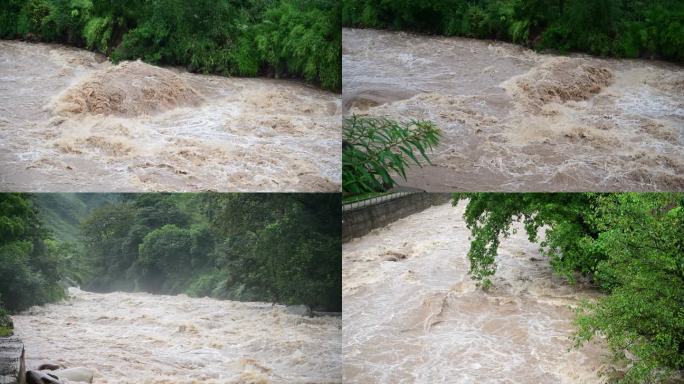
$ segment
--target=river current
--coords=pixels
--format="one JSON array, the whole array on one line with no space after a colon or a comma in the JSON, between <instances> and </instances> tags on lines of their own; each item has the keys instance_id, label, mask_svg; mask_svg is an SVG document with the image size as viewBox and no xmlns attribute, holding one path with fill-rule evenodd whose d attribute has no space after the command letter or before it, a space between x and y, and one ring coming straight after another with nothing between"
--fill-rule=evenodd
<instances>
[{"instance_id":1,"label":"river current","mask_svg":"<svg viewBox=\"0 0 684 384\"><path fill-rule=\"evenodd\" d=\"M284 306L266 303L226 301L204 298L191 298L184 295L170 296L118 292L106 294L92 293L70 288L70 298L62 302L33 308L13 317L16 332L25 344L27 368L35 369L43 363L55 363L67 368L84 367L96 370L94 384L198 384L341 383L341 318L333 316L304 317L288 313Z\"/></svg>"},{"instance_id":2,"label":"river current","mask_svg":"<svg viewBox=\"0 0 684 384\"><path fill-rule=\"evenodd\" d=\"M426 119L433 122L445 132L442 141L430 158L435 166L411 169L404 184L434 192L473 191L545 191L684 190L684 68L675 64L651 60L606 59L576 54L565 56L538 53L512 44L477 39L437 37L375 30L345 29L343 33L343 104L346 114L363 114L388 117L399 120Z\"/></svg>"},{"instance_id":3,"label":"river current","mask_svg":"<svg viewBox=\"0 0 684 384\"><path fill-rule=\"evenodd\" d=\"M552 273L548 261L539 254L538 246L529 242L522 226L517 225L518 232L501 242L496 263L498 267L491 290L483 292L468 275L469 263L467 257L470 233L461 217L466 205L462 202L457 208L447 204L433 207L399 220L343 245L343 325L344 383L486 383L535 384L540 383L591 384L604 382L599 373L611 368L606 359L606 351L600 342L588 344L579 349L573 349L574 311L581 299L591 300L599 293L581 285L570 286Z\"/></svg>"},{"instance_id":4,"label":"river current","mask_svg":"<svg viewBox=\"0 0 684 384\"><path fill-rule=\"evenodd\" d=\"M340 160L341 104L339 95L296 82L256 78L234 78L194 74L175 68L163 68L138 62L123 62L115 66L103 56L84 50L57 45L0 40L0 184L3 190L18 191L255 191L339 191L341 169Z\"/></svg>"}]
</instances>

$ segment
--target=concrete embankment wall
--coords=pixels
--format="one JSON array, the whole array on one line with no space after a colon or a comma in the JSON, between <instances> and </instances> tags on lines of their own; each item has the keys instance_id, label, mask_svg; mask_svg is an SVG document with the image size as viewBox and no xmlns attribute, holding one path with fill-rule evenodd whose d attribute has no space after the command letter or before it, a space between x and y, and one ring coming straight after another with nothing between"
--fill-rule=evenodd
<instances>
[{"instance_id":1,"label":"concrete embankment wall","mask_svg":"<svg viewBox=\"0 0 684 384\"><path fill-rule=\"evenodd\" d=\"M18 337L14 336L8 337L0 337L0 384L25 384L25 378L26 374L25 370L24 351L24 345Z\"/></svg>"},{"instance_id":2,"label":"concrete embankment wall","mask_svg":"<svg viewBox=\"0 0 684 384\"><path fill-rule=\"evenodd\" d=\"M342 236L342 241L346 242L356 237L360 237L368 233L373 229L382 227L394 221L426 209L433 205L443 204L449 201L450 194L430 193L420 192L399 197L394 199L373 204L347 211L343 211Z\"/></svg>"}]
</instances>

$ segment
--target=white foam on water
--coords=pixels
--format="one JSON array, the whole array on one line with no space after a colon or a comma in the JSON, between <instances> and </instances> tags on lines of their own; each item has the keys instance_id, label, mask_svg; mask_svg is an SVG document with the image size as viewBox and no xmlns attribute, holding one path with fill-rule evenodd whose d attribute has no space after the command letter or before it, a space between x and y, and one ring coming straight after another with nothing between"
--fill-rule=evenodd
<instances>
[{"instance_id":1,"label":"white foam on water","mask_svg":"<svg viewBox=\"0 0 684 384\"><path fill-rule=\"evenodd\" d=\"M655 61L594 58L586 55L561 56L538 53L512 44L474 39L437 37L366 29L344 29L343 34L343 80L345 113L384 116L400 120L425 119L432 121L444 131L442 142L430 158L435 166L410 169L405 184L435 192L498 190L512 191L607 190L684 190L684 69L674 64Z\"/></svg>"},{"instance_id":2,"label":"white foam on water","mask_svg":"<svg viewBox=\"0 0 684 384\"><path fill-rule=\"evenodd\" d=\"M462 201L457 208L448 204L434 207L399 220L343 245L343 324L344 382L353 383L550 383L601 383L598 373L605 368L604 348L595 343L577 350L571 349L572 343L574 309L582 298L590 299L599 293L578 285L573 287L553 276L548 261L539 256L538 245L530 244L521 226L515 225L519 231L501 243L492 290L483 293L469 277L467 254L470 234L462 218L465 206ZM387 254L406 256L395 261L387 261Z\"/></svg>"},{"instance_id":3,"label":"white foam on water","mask_svg":"<svg viewBox=\"0 0 684 384\"><path fill-rule=\"evenodd\" d=\"M118 292L106 294L91 293L71 288L69 300L34 308L13 317L16 332L25 344L28 369L35 369L41 364L49 362L66 367L84 366L96 371L94 384L231 383L341 383L341 318L335 317L308 318L286 313L284 306L265 303L226 301L203 298L191 298L184 295L171 296Z\"/></svg>"},{"instance_id":4,"label":"white foam on water","mask_svg":"<svg viewBox=\"0 0 684 384\"><path fill-rule=\"evenodd\" d=\"M125 62L115 66L91 52L55 45L0 41L0 79L0 95L3 101L0 111L0 138L6 151L0 155L3 165L0 171L4 189L18 190L89 191L213 190L222 191L339 191L341 172L339 160L341 133L340 121L341 101L339 95L294 82L264 79L231 78L192 74L174 68L165 69L138 62Z\"/></svg>"}]
</instances>

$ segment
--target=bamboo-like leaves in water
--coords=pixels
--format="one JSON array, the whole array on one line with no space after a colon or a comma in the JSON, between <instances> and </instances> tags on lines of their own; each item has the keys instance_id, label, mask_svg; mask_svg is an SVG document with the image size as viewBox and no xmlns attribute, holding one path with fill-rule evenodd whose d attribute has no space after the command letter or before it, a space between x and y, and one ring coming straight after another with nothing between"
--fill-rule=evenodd
<instances>
[{"instance_id":1,"label":"bamboo-like leaves in water","mask_svg":"<svg viewBox=\"0 0 684 384\"><path fill-rule=\"evenodd\" d=\"M406 122L399 122L385 118L354 116L344 119L343 146L343 193L348 194L356 194L368 192L380 192L391 188L397 183L391 174L398 174L406 181L406 170L412 162L422 168L421 158L431 165L427 152L432 150L439 143L441 136L441 131L431 122L423 120L413 120Z\"/></svg>"}]
</instances>

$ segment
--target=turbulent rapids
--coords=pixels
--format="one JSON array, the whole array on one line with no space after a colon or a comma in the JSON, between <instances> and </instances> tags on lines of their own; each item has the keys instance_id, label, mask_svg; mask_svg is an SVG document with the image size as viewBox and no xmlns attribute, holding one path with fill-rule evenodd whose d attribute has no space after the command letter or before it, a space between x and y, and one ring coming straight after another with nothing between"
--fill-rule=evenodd
<instances>
[{"instance_id":1,"label":"turbulent rapids","mask_svg":"<svg viewBox=\"0 0 684 384\"><path fill-rule=\"evenodd\" d=\"M81 366L96 370L94 383L161 384L219 383L254 384L277 383L341 383L341 320L337 317L303 317L288 313L283 306L260 303L248 303L181 296L164 296L139 293L94 294L71 288L68 301L33 308L14 317L15 330L25 343L28 369L34 369L46 361L68 367Z\"/></svg>"},{"instance_id":2,"label":"turbulent rapids","mask_svg":"<svg viewBox=\"0 0 684 384\"><path fill-rule=\"evenodd\" d=\"M3 190L95 191L204 190L233 191L335 191L339 189L340 177L339 151L341 105L337 95L294 82L263 79L231 78L192 74L176 69L166 69L138 62L124 62L114 66L103 57L87 51L55 45L0 41L0 184Z\"/></svg>"},{"instance_id":3,"label":"turbulent rapids","mask_svg":"<svg viewBox=\"0 0 684 384\"><path fill-rule=\"evenodd\" d=\"M468 264L469 231L461 218L466 205L462 203L456 208L448 204L431 208L400 220L343 245L343 327L344 381L351 383L442 383L600 383L599 372L606 368L603 348L597 344L589 344L578 350L572 349L573 309L582 297L590 299L598 294L583 286L570 287L552 274L548 262L539 255L538 246L530 243L522 229L501 243L493 289L486 293L477 287L467 274Z\"/></svg>"},{"instance_id":4,"label":"turbulent rapids","mask_svg":"<svg viewBox=\"0 0 684 384\"><path fill-rule=\"evenodd\" d=\"M681 66L656 61L603 59L582 55L561 56L541 54L507 43L459 38L430 37L383 31L346 29L343 33L343 103L346 113L378 115L399 119L429 119L445 130L445 138L432 157L435 166L412 170L408 175L408 184L431 191L482 190L526 191L587 190L684 190L684 70Z\"/></svg>"}]
</instances>

